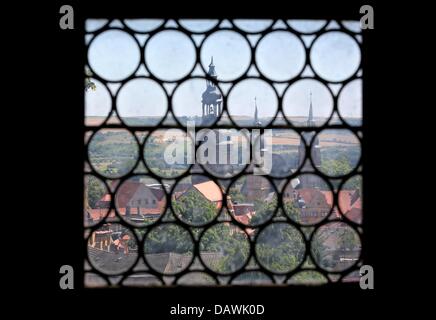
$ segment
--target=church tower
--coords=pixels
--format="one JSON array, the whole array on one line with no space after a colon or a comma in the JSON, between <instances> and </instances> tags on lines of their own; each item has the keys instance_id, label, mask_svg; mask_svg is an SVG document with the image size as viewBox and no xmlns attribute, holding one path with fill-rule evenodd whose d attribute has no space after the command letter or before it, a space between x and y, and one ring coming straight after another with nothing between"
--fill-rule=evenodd
<instances>
[{"instance_id":1,"label":"church tower","mask_svg":"<svg viewBox=\"0 0 436 320\"><path fill-rule=\"evenodd\" d=\"M222 110L222 97L221 93L217 87L213 80L217 81L217 75L213 61L213 57L211 57L211 61L209 65L208 77L214 80L206 79L206 89L202 95L202 118L201 125L208 125L213 124L220 115Z\"/></svg>"},{"instance_id":2,"label":"church tower","mask_svg":"<svg viewBox=\"0 0 436 320\"><path fill-rule=\"evenodd\" d=\"M311 151L310 149L311 154L306 156L311 156L315 167L319 168L321 165L321 157L319 141L318 137L314 131L311 132L303 132L299 147L299 160L298 165L302 164L306 158L305 152L306 148L304 141L305 139L309 144L313 138L314 139ZM312 181L311 177L306 176L301 178L298 188L317 188L317 180ZM309 113L307 121L307 127L314 127L315 123L313 115L312 96L312 92L310 92L310 98ZM303 165L302 171L312 171L312 167L309 161Z\"/></svg>"},{"instance_id":3,"label":"church tower","mask_svg":"<svg viewBox=\"0 0 436 320\"><path fill-rule=\"evenodd\" d=\"M202 116L201 125L206 126L210 125L216 122L222 112L222 95L216 85L217 75L212 57L209 65L208 78L212 78L206 80L206 89L202 94ZM211 171L218 174L223 175L227 172L232 174L233 168L230 162L230 150L233 143L229 136L223 137L221 134L219 129L211 129L215 135L216 146L215 153L215 163L208 163L204 165L206 167ZM208 177L194 176L191 183L195 184L208 181ZM225 159L226 163L220 163L220 151L225 148L227 152L227 158ZM195 164L191 170L191 173L200 173L201 170L198 164ZM207 137L201 137L201 133L199 131L200 141L207 142ZM208 156L208 150L207 149L204 156Z\"/></svg>"}]
</instances>

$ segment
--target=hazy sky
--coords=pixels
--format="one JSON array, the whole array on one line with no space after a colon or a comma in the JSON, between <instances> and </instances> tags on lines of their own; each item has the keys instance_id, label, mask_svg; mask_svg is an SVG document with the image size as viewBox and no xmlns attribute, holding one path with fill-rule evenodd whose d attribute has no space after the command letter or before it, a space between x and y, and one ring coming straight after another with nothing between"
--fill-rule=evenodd
<instances>
[{"instance_id":1,"label":"hazy sky","mask_svg":"<svg viewBox=\"0 0 436 320\"><path fill-rule=\"evenodd\" d=\"M168 30L154 35L147 43L145 54L148 70L161 79L166 81L177 80L189 73L195 65L195 43L199 44L203 39L203 35L195 35L192 40L180 31ZM294 34L281 30L276 30L260 40L255 56L260 72L271 80L282 81L292 80L305 66L306 60L304 42L308 44L313 41L313 36L304 36L303 42ZM140 60L141 50L133 37L123 31L111 30L101 34L92 42L88 54L89 63L95 72L108 80L119 81L132 74L136 69ZM231 81L243 74L250 64L251 54L251 45L258 41L259 35L250 35L248 41L236 32L223 30L214 33L205 40L200 55L201 64L207 70L212 55L219 80ZM346 34L337 32L329 32L316 39L309 54L313 68L324 79L334 81L342 81L356 71L360 60L360 50L355 40ZM151 80L142 79L129 81L121 90L117 100L118 110L122 116L157 116L166 114L167 100L164 93L157 83ZM274 115L277 108L277 99L270 84L261 80L244 80L234 88L229 96L228 109L231 115L254 116L254 98L256 97L260 117L269 117ZM331 114L333 100L329 90L320 82L313 80L300 80L284 92L283 107L286 116L307 116L311 91L315 117L325 117ZM175 114L188 116L201 115L201 95L206 87L205 81L193 79L183 84L175 91L173 101ZM339 108L343 116L361 117L361 80L349 84L339 98ZM96 82L97 90L86 92L86 115L106 115L111 103L109 94L100 82ZM195 32L204 32L215 26L218 21L210 20L179 20L180 25ZM147 20L129 20L125 23L135 31L148 32L161 25L162 21L154 19ZM239 20L234 22L239 28L252 32L258 32L271 25L269 20ZM287 21L291 27L303 32L314 32L325 25L326 21L300 21ZM87 32L95 30L107 23L103 20L87 20L86 25ZM347 22L346 27L353 31L358 31L358 22ZM193 75L205 75L198 65L194 69ZM137 39L141 45L149 36L139 34ZM147 71L142 66L139 75L146 75ZM259 72L250 69L249 74L255 76ZM280 95L284 85L276 85ZM222 89L227 92L229 85L223 85ZM311 70L305 70L304 74L310 75Z\"/></svg>"}]
</instances>

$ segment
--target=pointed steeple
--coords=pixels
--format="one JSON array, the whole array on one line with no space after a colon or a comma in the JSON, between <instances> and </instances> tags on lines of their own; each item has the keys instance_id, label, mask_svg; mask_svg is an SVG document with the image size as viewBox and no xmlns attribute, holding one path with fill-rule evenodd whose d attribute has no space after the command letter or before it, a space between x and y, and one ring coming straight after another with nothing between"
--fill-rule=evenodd
<instances>
[{"instance_id":1,"label":"pointed steeple","mask_svg":"<svg viewBox=\"0 0 436 320\"><path fill-rule=\"evenodd\" d=\"M209 65L208 75L214 78L217 78L217 75L215 70L215 66L213 62L213 56L211 56L211 61Z\"/></svg>"},{"instance_id":2,"label":"pointed steeple","mask_svg":"<svg viewBox=\"0 0 436 320\"><path fill-rule=\"evenodd\" d=\"M257 99L255 96L255 112L254 117L256 124L258 120L258 114L257 103Z\"/></svg>"},{"instance_id":3,"label":"pointed steeple","mask_svg":"<svg viewBox=\"0 0 436 320\"><path fill-rule=\"evenodd\" d=\"M261 123L258 118L258 112L257 103L257 99L255 96L254 100L255 104L254 121L253 122L255 126L260 126L261 124Z\"/></svg>"},{"instance_id":4,"label":"pointed steeple","mask_svg":"<svg viewBox=\"0 0 436 320\"><path fill-rule=\"evenodd\" d=\"M307 122L308 127L309 126L314 126L315 124L313 117L312 99L312 93L310 90L310 99L309 114Z\"/></svg>"}]
</instances>

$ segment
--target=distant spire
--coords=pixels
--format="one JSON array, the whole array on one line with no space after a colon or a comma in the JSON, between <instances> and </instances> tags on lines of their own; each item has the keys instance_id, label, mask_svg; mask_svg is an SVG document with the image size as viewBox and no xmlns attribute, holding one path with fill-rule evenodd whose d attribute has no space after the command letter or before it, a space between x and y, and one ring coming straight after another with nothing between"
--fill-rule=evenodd
<instances>
[{"instance_id":1,"label":"distant spire","mask_svg":"<svg viewBox=\"0 0 436 320\"><path fill-rule=\"evenodd\" d=\"M260 126L261 124L261 123L258 118L258 114L257 101L257 97L254 98L255 106L254 121L254 125L256 126Z\"/></svg>"},{"instance_id":2,"label":"distant spire","mask_svg":"<svg viewBox=\"0 0 436 320\"><path fill-rule=\"evenodd\" d=\"M209 65L208 75L212 77L216 78L217 76L215 69L215 67L213 61L213 56L211 56L211 61Z\"/></svg>"},{"instance_id":3,"label":"distant spire","mask_svg":"<svg viewBox=\"0 0 436 320\"><path fill-rule=\"evenodd\" d=\"M257 99L256 97L254 98L255 102L255 114L254 116L256 124L258 121L258 112L257 103Z\"/></svg>"},{"instance_id":4,"label":"distant spire","mask_svg":"<svg viewBox=\"0 0 436 320\"><path fill-rule=\"evenodd\" d=\"M307 124L309 126L313 126L315 125L313 117L313 113L312 100L312 93L310 90L310 101L309 114Z\"/></svg>"}]
</instances>

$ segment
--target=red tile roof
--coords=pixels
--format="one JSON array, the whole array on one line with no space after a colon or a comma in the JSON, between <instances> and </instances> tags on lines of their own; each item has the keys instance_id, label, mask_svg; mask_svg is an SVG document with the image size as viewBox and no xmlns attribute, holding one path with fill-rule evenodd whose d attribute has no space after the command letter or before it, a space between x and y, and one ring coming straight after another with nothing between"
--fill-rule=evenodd
<instances>
[{"instance_id":1,"label":"red tile roof","mask_svg":"<svg viewBox=\"0 0 436 320\"><path fill-rule=\"evenodd\" d=\"M321 194L323 195L327 203L330 207L333 205L333 193L330 191L322 191L317 189L305 188L304 189L300 189L298 190L298 194L303 198L306 203L310 203L314 197L315 197Z\"/></svg>"},{"instance_id":2,"label":"red tile roof","mask_svg":"<svg viewBox=\"0 0 436 320\"><path fill-rule=\"evenodd\" d=\"M362 203L360 195L357 190L341 190L338 195L339 207L344 214L348 218L353 221L357 222L361 222L361 209ZM318 193L322 193L327 203L331 207L333 204L333 193L330 191L325 191L314 189L299 189L298 191L299 195L303 198L306 203L310 203L313 197L315 197ZM341 218L341 214L335 208L334 213L337 218Z\"/></svg>"},{"instance_id":3,"label":"red tile roof","mask_svg":"<svg viewBox=\"0 0 436 320\"><path fill-rule=\"evenodd\" d=\"M159 202L165 196L165 192L161 189L149 187L143 183L138 181L126 180L120 187L117 192L116 199L116 205L119 207L126 207L127 204L138 190L138 189L143 188L147 188L157 199Z\"/></svg>"},{"instance_id":4,"label":"red tile roof","mask_svg":"<svg viewBox=\"0 0 436 320\"><path fill-rule=\"evenodd\" d=\"M108 209L88 209L87 212L89 213L90 217L93 221L98 221L103 218L104 218L107 213Z\"/></svg>"},{"instance_id":5,"label":"red tile roof","mask_svg":"<svg viewBox=\"0 0 436 320\"><path fill-rule=\"evenodd\" d=\"M339 207L343 214L352 221L360 223L362 218L362 203L359 191L355 190L341 190L338 197L339 203Z\"/></svg>"},{"instance_id":6,"label":"red tile roof","mask_svg":"<svg viewBox=\"0 0 436 320\"><path fill-rule=\"evenodd\" d=\"M215 182L211 181L208 181L193 185L193 187L199 191L204 197L210 201L215 202L222 201L222 194L220 188Z\"/></svg>"}]
</instances>

